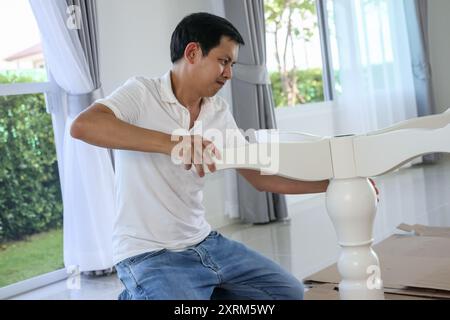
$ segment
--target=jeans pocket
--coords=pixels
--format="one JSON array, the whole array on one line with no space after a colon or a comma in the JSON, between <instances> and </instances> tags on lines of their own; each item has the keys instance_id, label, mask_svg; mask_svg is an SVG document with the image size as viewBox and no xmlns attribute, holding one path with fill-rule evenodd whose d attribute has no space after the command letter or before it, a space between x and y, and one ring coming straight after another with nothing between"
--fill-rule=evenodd
<instances>
[{"instance_id":1,"label":"jeans pocket","mask_svg":"<svg viewBox=\"0 0 450 320\"><path fill-rule=\"evenodd\" d=\"M139 263L149 258L157 256L167 251L167 249L163 249L159 250L148 252L131 257L128 259L129 263L134 265Z\"/></svg>"}]
</instances>

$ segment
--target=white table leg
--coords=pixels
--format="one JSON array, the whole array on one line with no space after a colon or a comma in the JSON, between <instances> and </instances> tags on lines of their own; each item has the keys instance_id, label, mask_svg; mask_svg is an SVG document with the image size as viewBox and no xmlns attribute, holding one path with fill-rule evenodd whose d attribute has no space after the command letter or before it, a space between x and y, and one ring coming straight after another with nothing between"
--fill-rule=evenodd
<instances>
[{"instance_id":1,"label":"white table leg","mask_svg":"<svg viewBox=\"0 0 450 320\"><path fill-rule=\"evenodd\" d=\"M326 202L328 213L335 227L339 243L342 249L338 262L338 268L341 278L339 289L341 299L384 299L383 289L378 258L371 246L373 241L372 234L374 220L376 212L377 203L375 190L367 178L352 178L348 179L332 179L326 194Z\"/></svg>"}]
</instances>

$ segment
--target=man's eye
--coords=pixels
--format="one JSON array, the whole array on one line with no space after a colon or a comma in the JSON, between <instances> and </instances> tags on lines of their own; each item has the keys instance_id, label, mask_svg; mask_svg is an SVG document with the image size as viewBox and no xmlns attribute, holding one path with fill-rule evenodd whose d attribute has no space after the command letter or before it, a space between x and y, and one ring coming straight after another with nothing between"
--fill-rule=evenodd
<instances>
[{"instance_id":1,"label":"man's eye","mask_svg":"<svg viewBox=\"0 0 450 320\"><path fill-rule=\"evenodd\" d=\"M227 63L227 61L222 59L221 58L220 63L225 66Z\"/></svg>"}]
</instances>

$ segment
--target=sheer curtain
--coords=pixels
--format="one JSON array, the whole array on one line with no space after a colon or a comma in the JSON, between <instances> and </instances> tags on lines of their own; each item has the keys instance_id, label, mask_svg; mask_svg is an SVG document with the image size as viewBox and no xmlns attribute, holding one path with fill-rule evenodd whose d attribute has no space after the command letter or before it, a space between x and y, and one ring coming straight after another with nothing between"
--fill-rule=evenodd
<instances>
[{"instance_id":1,"label":"sheer curtain","mask_svg":"<svg viewBox=\"0 0 450 320\"><path fill-rule=\"evenodd\" d=\"M114 174L111 160L107 149L96 147L72 138L69 133L71 123L77 114L101 96L101 90L96 72L90 63L97 63L88 52L95 53L96 49L95 35L89 32L95 33L95 3L88 0L78 0L74 2L79 10L71 10L65 1L29 0L41 34L42 44L47 66L54 81L65 92L61 98L53 97L47 101L52 114L55 136L58 143L58 161L63 198L64 216L64 266L83 271L104 270L112 267L112 227L114 215ZM81 25L77 26L73 23L79 18ZM79 39L83 33L84 47ZM87 39L91 39L87 50ZM81 13L81 17L71 16Z\"/></svg>"},{"instance_id":2,"label":"sheer curtain","mask_svg":"<svg viewBox=\"0 0 450 320\"><path fill-rule=\"evenodd\" d=\"M363 133L385 127L402 120L418 117L413 74L411 66L411 53L408 40L408 32L403 1L381 0L335 0L327 2L334 66L335 70L336 104L334 117L335 135L344 134Z\"/></svg>"}]
</instances>

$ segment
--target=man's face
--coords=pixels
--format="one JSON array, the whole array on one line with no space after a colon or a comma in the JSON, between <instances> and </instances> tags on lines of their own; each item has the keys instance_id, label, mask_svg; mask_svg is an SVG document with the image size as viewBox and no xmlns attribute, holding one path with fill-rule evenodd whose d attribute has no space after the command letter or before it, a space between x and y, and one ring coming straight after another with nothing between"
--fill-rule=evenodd
<instances>
[{"instance_id":1,"label":"man's face","mask_svg":"<svg viewBox=\"0 0 450 320\"><path fill-rule=\"evenodd\" d=\"M199 54L192 67L193 74L195 77L195 85L199 93L203 97L212 97L221 89L226 82L232 78L232 67L237 59L239 47L238 43L228 37L223 36L219 45L209 51L208 55L206 56Z\"/></svg>"}]
</instances>

